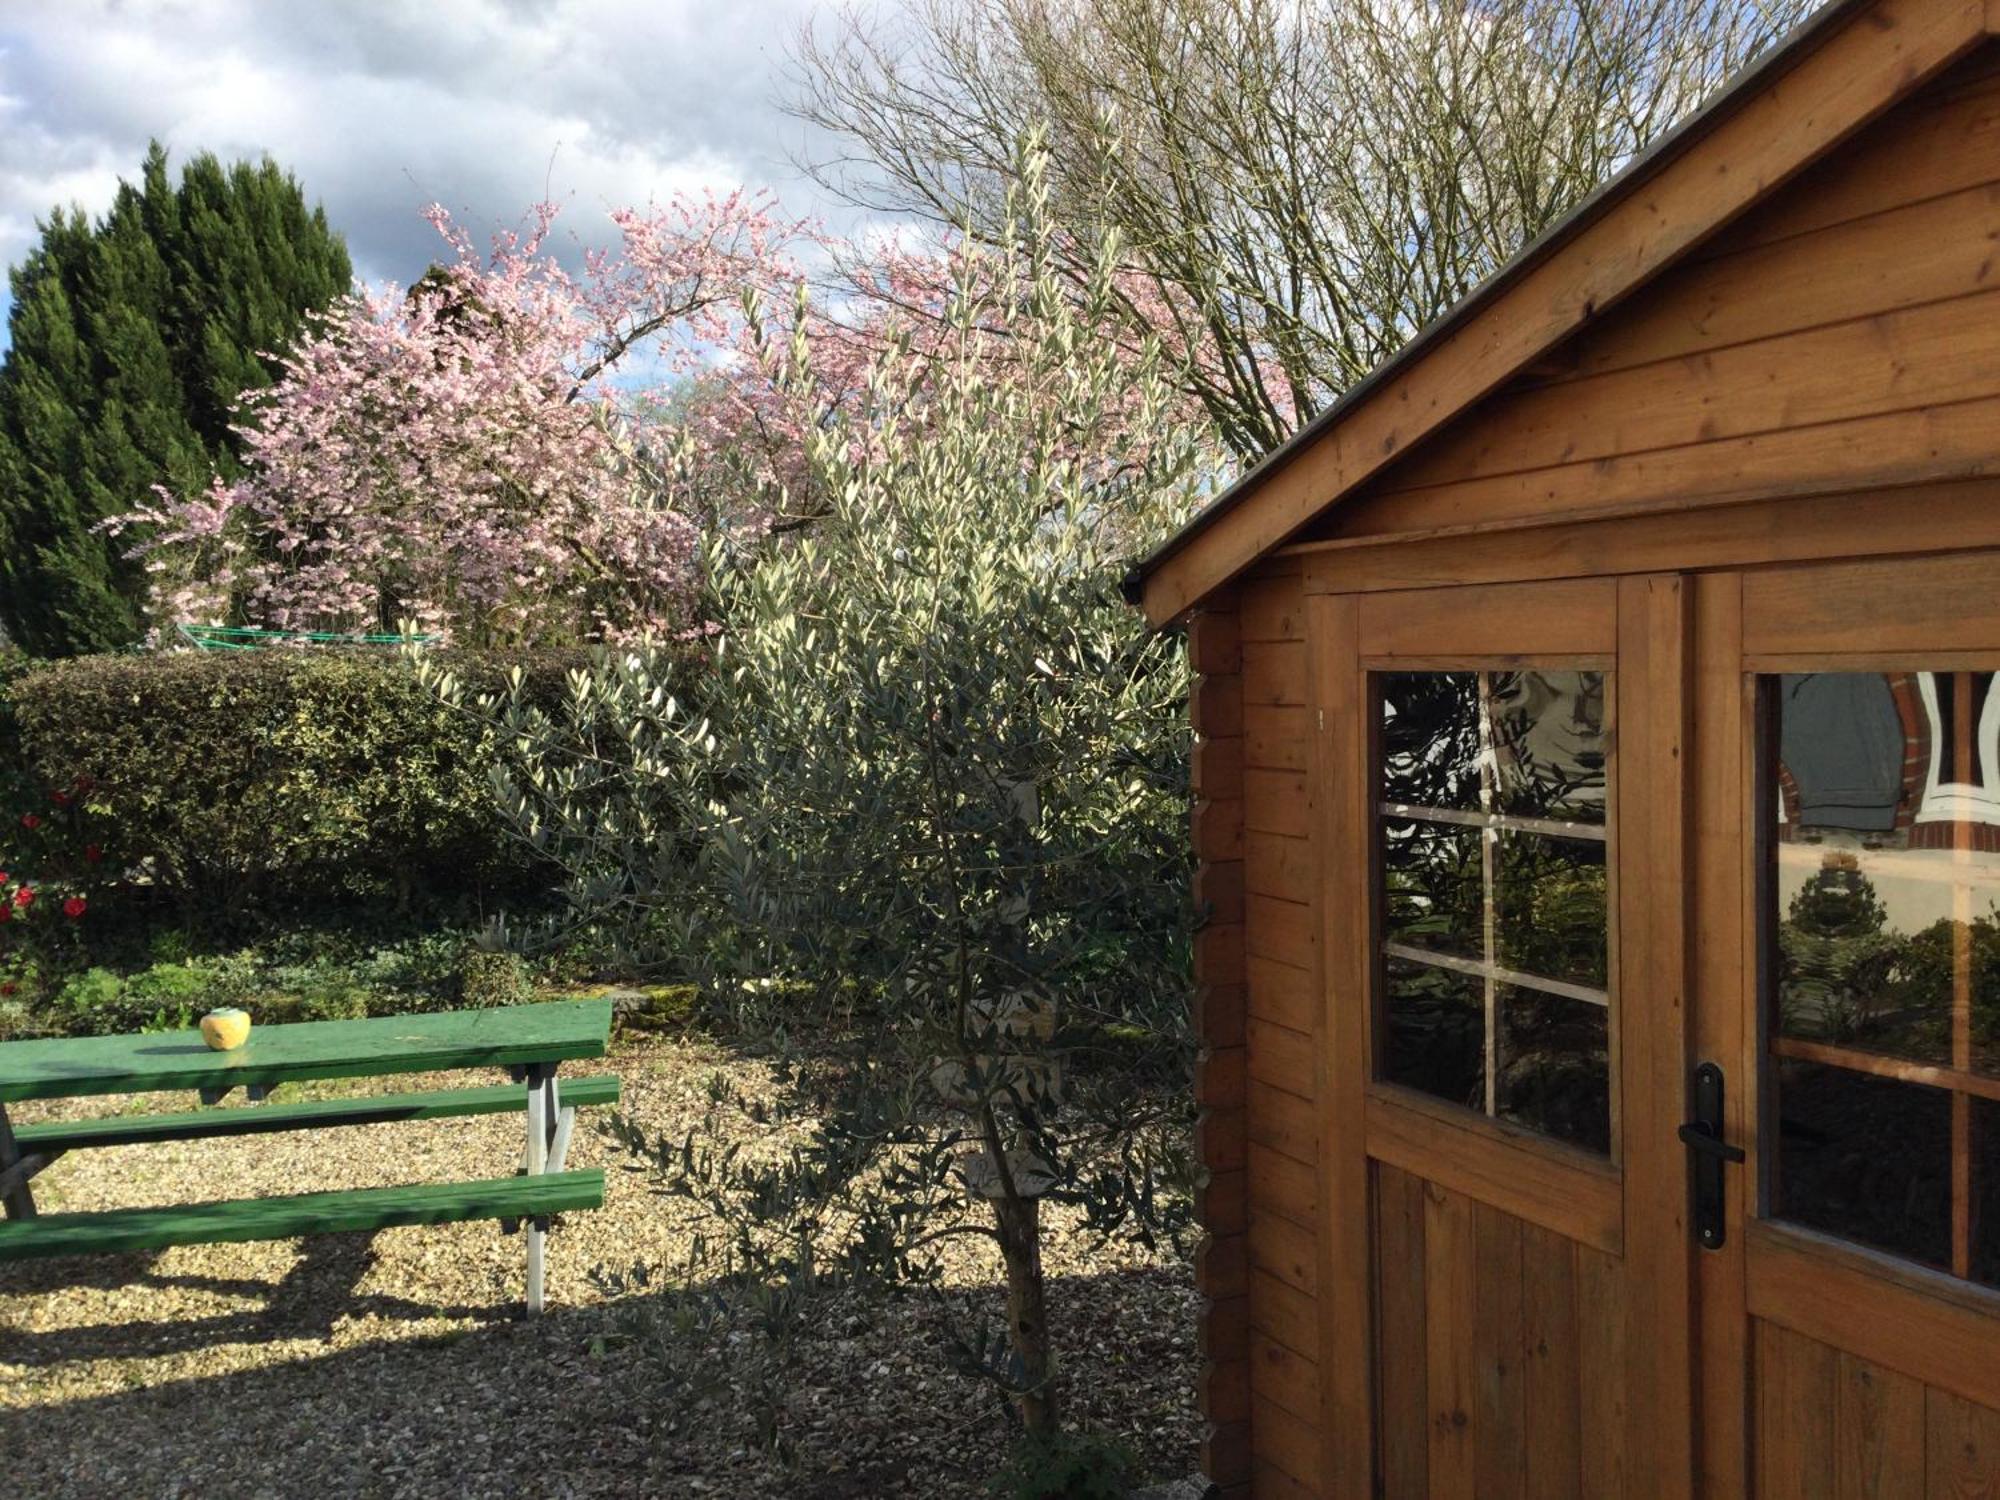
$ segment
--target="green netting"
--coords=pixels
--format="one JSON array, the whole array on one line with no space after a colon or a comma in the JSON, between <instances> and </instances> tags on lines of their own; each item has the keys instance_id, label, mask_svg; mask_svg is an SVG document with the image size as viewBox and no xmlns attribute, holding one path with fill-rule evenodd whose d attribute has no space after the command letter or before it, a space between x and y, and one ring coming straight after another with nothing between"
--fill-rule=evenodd
<instances>
[{"instance_id":1,"label":"green netting","mask_svg":"<svg viewBox=\"0 0 2000 1500\"><path fill-rule=\"evenodd\" d=\"M440 638L424 634L314 632L182 624L176 630L183 640L198 649L212 651L237 651L265 649L273 645L290 644L356 646L399 646L407 644L432 645Z\"/></svg>"}]
</instances>

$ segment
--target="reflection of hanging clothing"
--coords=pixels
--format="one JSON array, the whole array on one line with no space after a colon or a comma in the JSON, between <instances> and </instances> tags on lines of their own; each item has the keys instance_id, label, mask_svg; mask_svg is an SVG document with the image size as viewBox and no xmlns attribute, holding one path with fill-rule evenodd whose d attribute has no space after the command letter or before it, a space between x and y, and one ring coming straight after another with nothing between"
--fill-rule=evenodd
<instances>
[{"instance_id":1,"label":"reflection of hanging clothing","mask_svg":"<svg viewBox=\"0 0 2000 1500\"><path fill-rule=\"evenodd\" d=\"M1902 794L1906 736L1886 677L1870 673L1817 673L1785 676L1780 756L1798 791L1798 817L1801 825L1869 832L1892 831Z\"/></svg>"}]
</instances>

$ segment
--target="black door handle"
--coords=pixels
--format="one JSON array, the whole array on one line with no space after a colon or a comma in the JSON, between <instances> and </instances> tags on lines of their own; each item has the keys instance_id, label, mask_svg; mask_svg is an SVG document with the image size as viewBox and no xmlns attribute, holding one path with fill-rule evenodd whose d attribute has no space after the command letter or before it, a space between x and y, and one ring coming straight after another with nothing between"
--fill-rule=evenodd
<instances>
[{"instance_id":1,"label":"black door handle","mask_svg":"<svg viewBox=\"0 0 2000 1500\"><path fill-rule=\"evenodd\" d=\"M1677 1137L1688 1148L1693 1217L1697 1239L1706 1250L1720 1249L1726 1240L1726 1202L1723 1189L1723 1165L1746 1162L1746 1151L1724 1140L1724 1077L1719 1065L1706 1061L1695 1068L1692 1090L1694 1117L1679 1127Z\"/></svg>"}]
</instances>

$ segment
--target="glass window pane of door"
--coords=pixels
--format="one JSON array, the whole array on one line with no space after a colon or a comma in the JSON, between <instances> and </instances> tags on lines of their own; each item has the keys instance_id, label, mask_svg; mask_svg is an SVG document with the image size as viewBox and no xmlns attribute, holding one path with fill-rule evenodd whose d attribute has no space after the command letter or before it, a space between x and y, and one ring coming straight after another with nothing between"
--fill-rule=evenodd
<instances>
[{"instance_id":1,"label":"glass window pane of door","mask_svg":"<svg viewBox=\"0 0 2000 1500\"><path fill-rule=\"evenodd\" d=\"M1375 847L1378 913L1378 1077L1600 1153L1610 1150L1609 736L1606 714L1609 677L1601 671L1525 670L1385 673L1374 676L1379 734Z\"/></svg>"},{"instance_id":2,"label":"glass window pane of door","mask_svg":"<svg viewBox=\"0 0 2000 1500\"><path fill-rule=\"evenodd\" d=\"M1763 843L1763 959L1767 1086L1775 1095L1776 1149L1765 1152L1764 1191L1769 1213L1964 1277L2000 1286L2000 1138L1990 1124L2000 1093L2000 746L2000 698L1991 672L1915 671L1776 674L1760 679L1765 771L1758 815Z\"/></svg>"}]
</instances>

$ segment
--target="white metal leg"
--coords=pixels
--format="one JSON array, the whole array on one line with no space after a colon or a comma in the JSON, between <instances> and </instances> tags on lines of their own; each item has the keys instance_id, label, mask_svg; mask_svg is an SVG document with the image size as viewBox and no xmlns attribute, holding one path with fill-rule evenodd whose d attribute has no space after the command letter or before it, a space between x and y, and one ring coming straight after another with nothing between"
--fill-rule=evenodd
<instances>
[{"instance_id":1,"label":"white metal leg","mask_svg":"<svg viewBox=\"0 0 2000 1500\"><path fill-rule=\"evenodd\" d=\"M525 1172L532 1176L562 1169L575 1110L562 1110L554 1064L532 1066L527 1073L526 1145ZM538 1316L544 1308L546 1217L529 1217L524 1225L527 1248L526 1299L528 1316Z\"/></svg>"}]
</instances>

